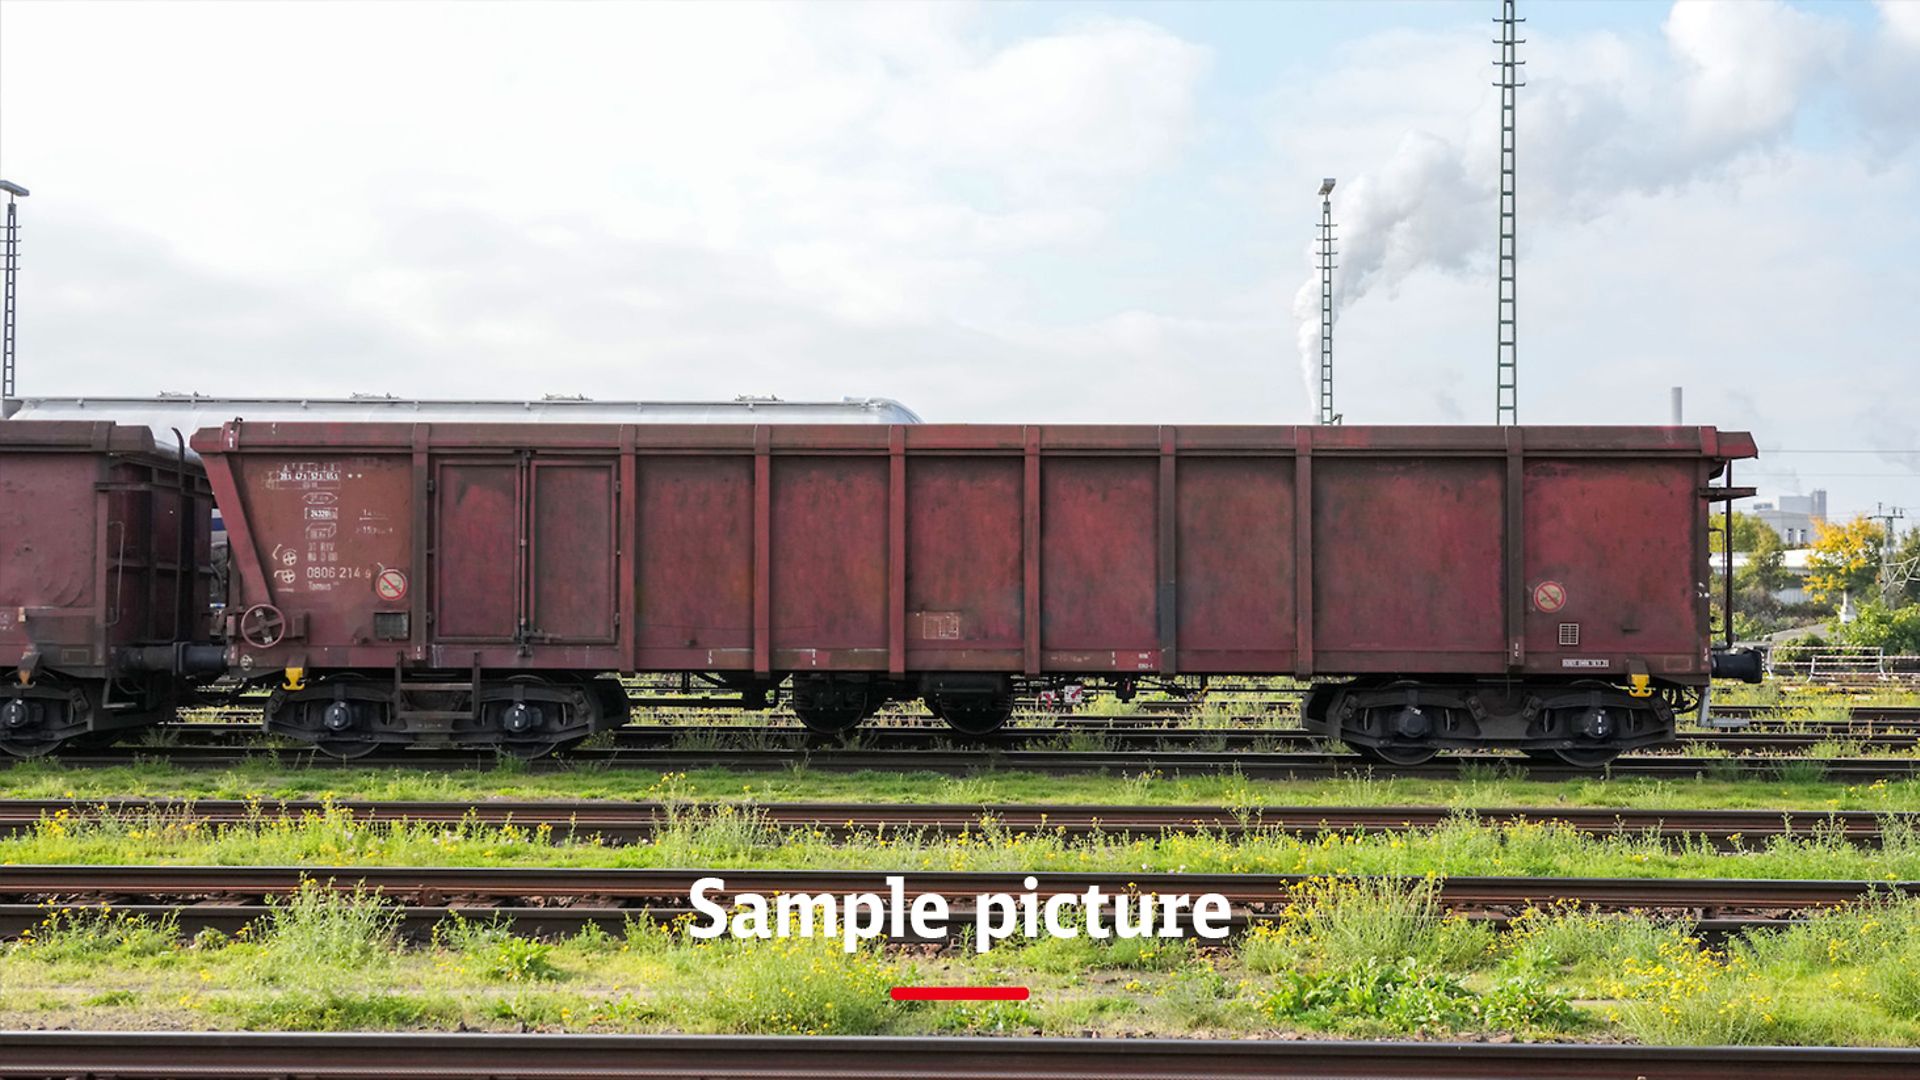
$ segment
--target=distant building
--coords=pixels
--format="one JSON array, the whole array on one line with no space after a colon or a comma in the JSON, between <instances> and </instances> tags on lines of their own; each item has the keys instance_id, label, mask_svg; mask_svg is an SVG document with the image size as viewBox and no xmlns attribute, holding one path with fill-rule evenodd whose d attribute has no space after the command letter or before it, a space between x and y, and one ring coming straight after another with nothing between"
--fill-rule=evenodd
<instances>
[{"instance_id":1,"label":"distant building","mask_svg":"<svg viewBox=\"0 0 1920 1080\"><path fill-rule=\"evenodd\" d=\"M1816 523L1825 522L1827 494L1825 490L1814 490L1808 495L1783 495L1772 501L1754 503L1745 511L1772 528L1789 548L1807 547L1813 542Z\"/></svg>"}]
</instances>

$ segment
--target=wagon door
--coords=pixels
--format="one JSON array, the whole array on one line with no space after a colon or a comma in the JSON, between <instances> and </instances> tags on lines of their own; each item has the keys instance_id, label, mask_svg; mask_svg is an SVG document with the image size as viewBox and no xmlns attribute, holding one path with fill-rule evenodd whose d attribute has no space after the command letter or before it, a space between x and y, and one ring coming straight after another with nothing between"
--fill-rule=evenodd
<instances>
[{"instance_id":1,"label":"wagon door","mask_svg":"<svg viewBox=\"0 0 1920 1080\"><path fill-rule=\"evenodd\" d=\"M434 540L436 612L434 622L437 640L452 643L503 643L516 641L521 625L520 521L523 496L523 463L512 458L477 460L466 459L442 460L437 471Z\"/></svg>"},{"instance_id":2,"label":"wagon door","mask_svg":"<svg viewBox=\"0 0 1920 1080\"><path fill-rule=\"evenodd\" d=\"M615 606L615 466L611 460L534 459L530 465L530 506L527 543L529 630L534 641L601 645L615 641L617 616Z\"/></svg>"},{"instance_id":3,"label":"wagon door","mask_svg":"<svg viewBox=\"0 0 1920 1080\"><path fill-rule=\"evenodd\" d=\"M618 628L614 589L616 464L610 459L528 454L511 459L442 460L436 483L437 640L447 643L603 644L614 642Z\"/></svg>"}]
</instances>

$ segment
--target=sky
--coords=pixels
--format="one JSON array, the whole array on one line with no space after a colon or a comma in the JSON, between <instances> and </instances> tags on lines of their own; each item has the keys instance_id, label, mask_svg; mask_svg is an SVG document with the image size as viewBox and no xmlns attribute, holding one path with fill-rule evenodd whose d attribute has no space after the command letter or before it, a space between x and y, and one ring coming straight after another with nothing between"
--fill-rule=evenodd
<instances>
[{"instance_id":1,"label":"sky","mask_svg":"<svg viewBox=\"0 0 1920 1080\"><path fill-rule=\"evenodd\" d=\"M1336 177L1336 408L1349 424L1491 423L1494 419L1495 3L773 5L340 3L70 3L0 0L0 176L23 185L19 389L34 395L199 393L685 399L895 397L932 421L1308 423L1316 416L1307 360L1317 364L1318 296L1311 255L1321 178ZM1827 488L1835 517L1890 504L1920 508L1920 3L1522 3L1526 85L1518 96L1519 414L1522 423L1666 423L1671 386L1685 387L1687 421L1755 432L1764 456L1737 474L1767 495Z\"/></svg>"}]
</instances>

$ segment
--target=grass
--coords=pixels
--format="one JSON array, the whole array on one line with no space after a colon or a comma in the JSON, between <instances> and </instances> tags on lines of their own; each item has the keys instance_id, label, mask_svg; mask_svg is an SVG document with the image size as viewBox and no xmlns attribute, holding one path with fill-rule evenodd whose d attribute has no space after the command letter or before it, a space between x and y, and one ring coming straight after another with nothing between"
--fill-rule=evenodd
<instances>
[{"instance_id":1,"label":"grass","mask_svg":"<svg viewBox=\"0 0 1920 1080\"><path fill-rule=\"evenodd\" d=\"M1200 832L1131 839L1009 830L988 820L962 837L880 831L847 837L768 827L751 804L774 801L1189 803L1230 806L1251 822L1262 807L1390 805L1920 810L1920 780L1845 786L1789 759L1768 779L1532 781L1506 768L1481 768L1463 780L1260 781L1236 775L1172 777L1155 773L1059 777L986 768L967 776L911 772L825 773L797 761L786 770L669 772L591 767L539 774L517 763L476 770L313 769L265 758L221 773L146 764L90 771L30 762L0 772L0 796L87 799L126 796L256 799L263 808L242 825L212 829L183 811L117 817L67 812L0 842L0 862L574 866L1293 872L1327 876L1295 897L1266 928L1219 948L1169 940L1038 940L975 955L968 950L870 949L849 955L826 943L697 941L650 923L537 940L498 922L450 919L420 941L401 938L391 909L369 894L307 888L240 933L183 938L174 922L84 908L52 908L35 931L0 947L0 1026L436 1030L1239 1035L1288 1031L1354 1036L1475 1035L1710 1043L1920 1043L1920 902L1872 902L1710 948L1685 923L1560 907L1525 913L1509 934L1442 914L1430 874L1920 879L1920 835L1891 823L1884 849L1858 848L1833 835L1751 844L1737 853L1634 836L1598 838L1539 823L1495 826L1461 815L1438 829L1397 836L1230 837ZM292 799L654 799L680 808L647 844L618 845L560 830L366 822L337 807L289 819L271 803ZM1031 1001L956 1005L894 1004L884 990L903 982L1028 984ZM1813 719L1835 717L1852 699L1760 688ZM1224 726L1235 708L1210 702L1196 726ZM1101 736L1064 734L1063 747L1098 750Z\"/></svg>"},{"instance_id":2,"label":"grass","mask_svg":"<svg viewBox=\"0 0 1920 1080\"><path fill-rule=\"evenodd\" d=\"M0 1025L310 1030L440 1030L868 1034L981 1033L1242 1035L1292 1031L1350 1036L1487 1035L1715 1044L1918 1044L1920 1027L1920 901L1883 899L1813 916L1803 923L1709 948L1680 924L1563 906L1528 912L1503 936L1438 915L1427 879L1366 883L1333 877L1302 893L1267 929L1220 948L1165 941L1045 941L991 951L864 948L848 955L830 940L697 941L673 926L631 921L620 934L592 928L570 937L535 941L498 924L450 920L418 943L392 937L390 915L376 899L346 893L301 895L243 933L183 940L172 927L116 912L80 917L53 909L31 938L0 946ZM1030 1001L949 1006L892 1002L886 988L909 983L1027 984ZM298 962L297 978L277 977L274 966Z\"/></svg>"},{"instance_id":3,"label":"grass","mask_svg":"<svg viewBox=\"0 0 1920 1080\"><path fill-rule=\"evenodd\" d=\"M296 799L433 800L475 802L497 799L587 799L710 802L814 801L1000 803L1205 804L1235 807L1425 805L1470 807L1519 806L1920 810L1920 778L1849 785L1832 782L1785 759L1774 779L1738 779L1730 772L1696 781L1629 778L1536 781L1495 769L1480 769L1463 780L1354 778L1289 781L1255 779L1235 774L1171 776L1152 771L1104 775L1053 776L987 767L962 777L916 770L827 772L806 769L803 758L781 771L704 770L675 772L583 766L568 771L535 773L512 761L495 768L451 771L384 768L305 769L264 758L226 771L194 770L152 763L76 771L45 760L14 764L0 771L0 797L85 800L126 797L251 799L268 803Z\"/></svg>"},{"instance_id":4,"label":"grass","mask_svg":"<svg viewBox=\"0 0 1920 1080\"><path fill-rule=\"evenodd\" d=\"M1434 828L1395 834L1329 830L1305 837L1273 831L1232 836L1203 830L1127 836L1008 829L986 817L978 827L951 836L922 831L874 830L843 836L822 830L773 827L749 810L724 806L680 810L646 841L614 845L595 835L474 822L436 824L362 819L341 806L291 817L263 813L238 823L211 826L183 814L54 814L23 833L0 839L0 862L66 864L201 864L367 866L687 867L977 871L1220 872L1244 873L1849 879L1920 880L1920 832L1890 820L1880 849L1854 845L1832 830L1769 839L1727 852L1704 840L1674 843L1646 834L1591 835L1555 822L1491 822L1460 814Z\"/></svg>"}]
</instances>

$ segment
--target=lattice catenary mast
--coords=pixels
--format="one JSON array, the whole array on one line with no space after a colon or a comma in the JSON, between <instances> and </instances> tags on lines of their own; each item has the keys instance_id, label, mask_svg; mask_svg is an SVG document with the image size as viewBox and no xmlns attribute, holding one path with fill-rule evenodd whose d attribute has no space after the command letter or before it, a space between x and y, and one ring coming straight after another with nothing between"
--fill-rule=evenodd
<instances>
[{"instance_id":1,"label":"lattice catenary mast","mask_svg":"<svg viewBox=\"0 0 1920 1080\"><path fill-rule=\"evenodd\" d=\"M16 398L16 342L18 246L18 229L16 213L16 199L30 194L26 188L0 179L0 190L7 194L4 239L4 298L0 302L0 403Z\"/></svg>"},{"instance_id":2,"label":"lattice catenary mast","mask_svg":"<svg viewBox=\"0 0 1920 1080\"><path fill-rule=\"evenodd\" d=\"M1332 284L1334 250L1330 198L1335 182L1335 178L1326 178L1319 190L1322 201L1322 214L1319 228L1318 261L1321 288L1320 341L1319 423L1325 425L1337 424L1341 418L1333 411L1333 355L1332 351L1334 310Z\"/></svg>"},{"instance_id":3,"label":"lattice catenary mast","mask_svg":"<svg viewBox=\"0 0 1920 1080\"><path fill-rule=\"evenodd\" d=\"M1502 425L1517 424L1517 320L1515 222L1515 91L1520 85L1518 70L1525 62L1516 58L1516 46L1525 42L1515 37L1517 24L1526 20L1515 17L1515 0L1502 0L1501 38L1494 41L1501 47L1501 58L1494 62L1500 70L1501 110L1496 359L1497 404L1496 423Z\"/></svg>"},{"instance_id":4,"label":"lattice catenary mast","mask_svg":"<svg viewBox=\"0 0 1920 1080\"><path fill-rule=\"evenodd\" d=\"M1905 518L1905 509L1897 506L1889 508L1882 503L1876 503L1876 513L1864 515L1868 519L1881 523L1882 529L1880 560L1880 568L1877 576L1883 600L1887 600L1895 590L1903 586L1910 575L1910 568L1895 564L1892 557L1896 522Z\"/></svg>"}]
</instances>

